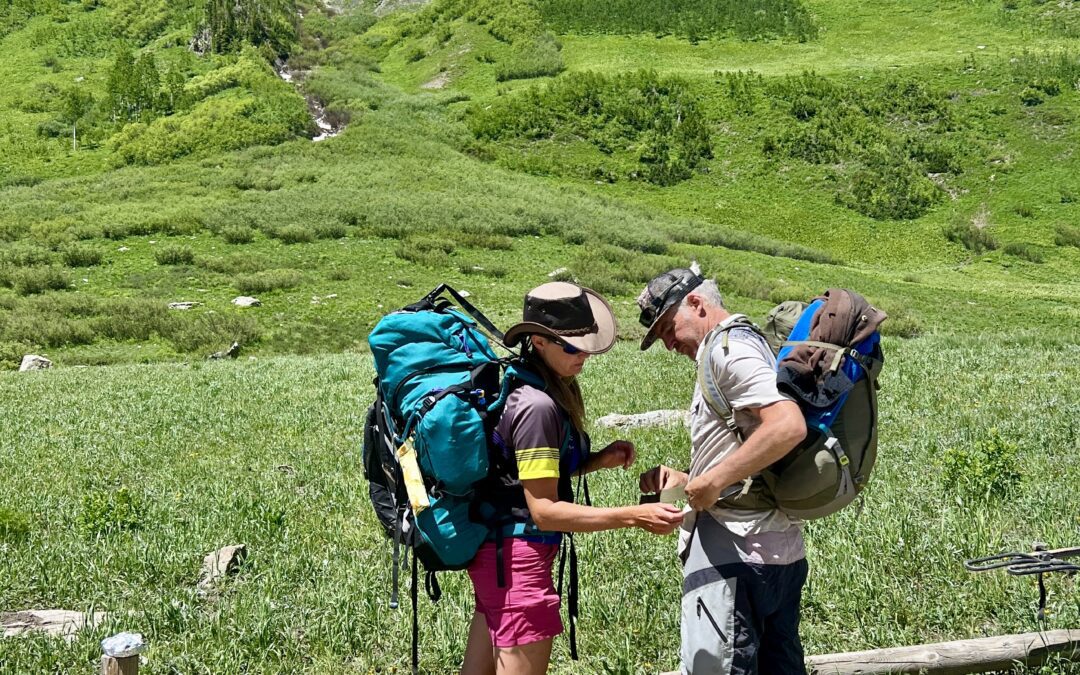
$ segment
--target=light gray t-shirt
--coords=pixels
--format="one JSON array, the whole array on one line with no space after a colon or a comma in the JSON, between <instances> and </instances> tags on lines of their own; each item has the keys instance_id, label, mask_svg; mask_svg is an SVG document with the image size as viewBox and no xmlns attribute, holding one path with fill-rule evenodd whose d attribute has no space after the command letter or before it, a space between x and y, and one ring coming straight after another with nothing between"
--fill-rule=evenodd
<instances>
[{"instance_id":1,"label":"light gray t-shirt","mask_svg":"<svg viewBox=\"0 0 1080 675\"><path fill-rule=\"evenodd\" d=\"M728 333L728 347L726 355L720 338L713 342L711 364L716 382L735 412L735 421L745 438L749 438L761 423L750 410L790 399L778 391L776 384L775 359L767 343L753 331L745 328L736 328ZM721 547L732 552L733 559L725 562L748 562L760 564L789 564L805 557L801 528L803 522L777 510L760 511L722 508L714 506L706 512L724 527L721 532L725 530L731 534L730 546ZM699 386L696 385L690 408L691 460L689 475L693 478L704 473L721 462L739 447L739 440L705 401ZM692 511L684 521L680 539L680 552L685 546L694 523L694 515ZM742 315L734 315L722 322L721 327L727 325ZM704 341L697 356L699 363L703 355Z\"/></svg>"}]
</instances>

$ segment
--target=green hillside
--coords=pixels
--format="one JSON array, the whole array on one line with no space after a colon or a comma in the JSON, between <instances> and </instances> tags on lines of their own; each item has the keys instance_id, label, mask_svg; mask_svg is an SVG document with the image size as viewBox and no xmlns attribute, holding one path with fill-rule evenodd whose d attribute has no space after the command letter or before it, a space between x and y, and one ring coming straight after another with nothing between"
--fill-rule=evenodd
<instances>
[{"instance_id":1,"label":"green hillside","mask_svg":"<svg viewBox=\"0 0 1080 675\"><path fill-rule=\"evenodd\" d=\"M439 0L420 2L252 0L0 0L0 370L15 370L24 354L45 354L57 367L47 374L0 373L0 476L0 612L45 606L102 607L123 617L72 642L0 639L0 672L94 672L101 637L121 629L143 630L153 645L145 669L158 672L405 672L408 618L385 610L388 563L367 505L355 450L371 372L365 337L380 317L445 282L465 291L501 327L518 317L522 292L551 278L576 280L611 297L625 341L585 374L590 415L686 406L693 381L688 365L656 350L640 355L635 296L655 273L695 261L718 280L731 307L759 319L777 302L840 286L855 288L887 311L882 466L863 509L809 528L811 574L804 632L810 654L1035 630L1029 580L962 572L960 559L1044 541L1060 546L1080 544L1074 505L1080 412L1074 392L1080 313L1080 10L1072 1L610 0ZM677 666L677 615L662 599L678 591L671 541L601 534L584 546L583 663L574 665L559 645L553 672L656 672ZM424 666L434 673L456 669L471 601L463 582L452 580L423 637ZM235 584L209 602L192 590L202 554L242 539L256 555ZM682 429L635 432L643 465L685 462ZM1054 580L1049 627L1076 627L1080 614L1074 579ZM595 491L603 504L633 501L633 480L601 479ZM241 344L241 363L202 363L235 340ZM622 601L630 578L632 597L657 597L656 610ZM262 306L240 309L236 296L255 296Z\"/></svg>"}]
</instances>

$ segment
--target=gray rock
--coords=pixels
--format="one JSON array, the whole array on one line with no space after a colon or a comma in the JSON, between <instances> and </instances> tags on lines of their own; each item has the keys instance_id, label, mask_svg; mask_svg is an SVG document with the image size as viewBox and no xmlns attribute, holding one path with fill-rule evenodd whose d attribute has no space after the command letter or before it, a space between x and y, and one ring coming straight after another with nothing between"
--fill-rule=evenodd
<instances>
[{"instance_id":1,"label":"gray rock","mask_svg":"<svg viewBox=\"0 0 1080 675\"><path fill-rule=\"evenodd\" d=\"M42 356L30 354L24 356L20 364L19 372L43 370L51 368L53 364L50 360Z\"/></svg>"},{"instance_id":2,"label":"gray rock","mask_svg":"<svg viewBox=\"0 0 1080 675\"><path fill-rule=\"evenodd\" d=\"M198 586L201 592L207 592L219 579L236 572L246 556L246 545L236 545L226 546L205 556L200 579Z\"/></svg>"},{"instance_id":3,"label":"gray rock","mask_svg":"<svg viewBox=\"0 0 1080 675\"><path fill-rule=\"evenodd\" d=\"M145 650L146 645L141 633L136 633L122 632L109 637L101 641L102 650L104 655L115 658L126 658L140 654Z\"/></svg>"},{"instance_id":4,"label":"gray rock","mask_svg":"<svg viewBox=\"0 0 1080 675\"><path fill-rule=\"evenodd\" d=\"M253 307L257 307L262 305L261 301L256 298L248 296L240 296L232 299L232 304L242 308Z\"/></svg>"},{"instance_id":5,"label":"gray rock","mask_svg":"<svg viewBox=\"0 0 1080 675\"><path fill-rule=\"evenodd\" d=\"M188 310L200 305L203 303L191 301L183 301L181 302L173 302L168 304L168 309L179 310Z\"/></svg>"},{"instance_id":6,"label":"gray rock","mask_svg":"<svg viewBox=\"0 0 1080 675\"><path fill-rule=\"evenodd\" d=\"M234 341L230 347L226 350L213 353L214 354L209 355L208 359L215 360L229 358L236 359L239 355L241 346L240 346L239 342Z\"/></svg>"},{"instance_id":7,"label":"gray rock","mask_svg":"<svg viewBox=\"0 0 1080 675\"><path fill-rule=\"evenodd\" d=\"M627 415L621 414L610 414L597 419L595 423L601 427L627 429L662 426L677 424L689 425L689 412L684 410L657 410L644 413Z\"/></svg>"}]
</instances>

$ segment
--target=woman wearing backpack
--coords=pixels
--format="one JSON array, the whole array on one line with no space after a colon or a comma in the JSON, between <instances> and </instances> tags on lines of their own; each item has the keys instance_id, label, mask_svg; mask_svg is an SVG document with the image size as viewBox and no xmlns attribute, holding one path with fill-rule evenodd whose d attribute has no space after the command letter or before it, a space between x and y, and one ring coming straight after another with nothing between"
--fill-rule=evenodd
<instances>
[{"instance_id":1,"label":"woman wearing backpack","mask_svg":"<svg viewBox=\"0 0 1080 675\"><path fill-rule=\"evenodd\" d=\"M509 348L521 343L521 361L515 365L539 376L544 388L522 383L511 392L495 430L495 439L516 462L518 482L508 486L504 507L513 523L504 527L499 542L486 542L468 569L477 602L461 674L466 675L542 674L548 670L553 638L564 631L559 612L560 600L553 583L553 566L563 533L584 532L636 527L658 534L672 533L682 521L682 511L668 504L649 504L610 508L599 508L575 503L571 477L604 468L631 467L636 456L632 443L617 440L595 454L589 452L589 437L584 431L585 408L576 378L588 357L608 351L615 342L615 320L609 304L595 292L570 283L552 282L533 289L525 296L523 320L506 331L505 342Z\"/></svg>"}]
</instances>

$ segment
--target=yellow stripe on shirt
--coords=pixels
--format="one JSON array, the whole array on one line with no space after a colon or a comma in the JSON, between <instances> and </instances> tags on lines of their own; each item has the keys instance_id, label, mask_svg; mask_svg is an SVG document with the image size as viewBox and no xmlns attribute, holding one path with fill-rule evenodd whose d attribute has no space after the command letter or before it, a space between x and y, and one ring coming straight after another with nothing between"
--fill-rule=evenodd
<instances>
[{"instance_id":1,"label":"yellow stripe on shirt","mask_svg":"<svg viewBox=\"0 0 1080 675\"><path fill-rule=\"evenodd\" d=\"M542 478L557 478L559 474L559 452L557 448L543 447L515 451L518 468L519 480L526 480Z\"/></svg>"}]
</instances>

